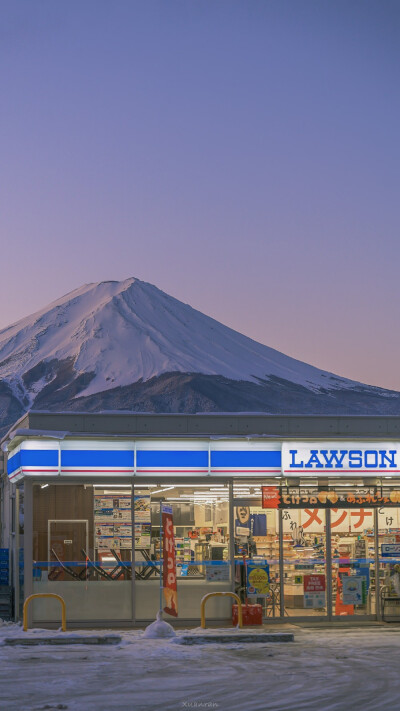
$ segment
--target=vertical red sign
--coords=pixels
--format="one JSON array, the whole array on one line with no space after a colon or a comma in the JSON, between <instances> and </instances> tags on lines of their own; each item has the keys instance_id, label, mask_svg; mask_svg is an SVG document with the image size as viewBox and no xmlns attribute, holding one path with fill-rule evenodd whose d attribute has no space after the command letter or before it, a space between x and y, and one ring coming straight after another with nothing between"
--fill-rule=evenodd
<instances>
[{"instance_id":1,"label":"vertical red sign","mask_svg":"<svg viewBox=\"0 0 400 711\"><path fill-rule=\"evenodd\" d=\"M280 491L279 487L275 486L262 486L262 508L277 509L279 506L281 500L280 497Z\"/></svg>"},{"instance_id":2,"label":"vertical red sign","mask_svg":"<svg viewBox=\"0 0 400 711\"><path fill-rule=\"evenodd\" d=\"M164 611L173 616L178 617L177 600L176 561L172 510L171 506L163 504L162 507L163 547L163 591L166 604Z\"/></svg>"}]
</instances>

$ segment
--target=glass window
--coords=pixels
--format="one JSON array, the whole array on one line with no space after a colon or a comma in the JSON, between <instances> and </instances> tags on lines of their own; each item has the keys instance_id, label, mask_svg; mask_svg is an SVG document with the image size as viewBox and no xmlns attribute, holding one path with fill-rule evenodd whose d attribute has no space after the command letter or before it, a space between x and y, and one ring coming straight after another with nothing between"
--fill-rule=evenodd
<instances>
[{"instance_id":1,"label":"glass window","mask_svg":"<svg viewBox=\"0 0 400 711\"><path fill-rule=\"evenodd\" d=\"M261 606L263 617L279 617L280 612L279 531L279 513L277 509L262 509L261 484L256 480L252 481L244 479L234 481L234 525L235 547L235 590L240 595L242 602L247 602L252 605L256 604Z\"/></svg>"},{"instance_id":2,"label":"glass window","mask_svg":"<svg viewBox=\"0 0 400 711\"><path fill-rule=\"evenodd\" d=\"M131 486L43 484L33 486L33 592L55 592L62 595L67 605L67 616L70 621L91 620L115 620L132 618L131 588L132 570L132 537ZM53 600L44 599L33 602L36 621L47 621L59 618L59 609Z\"/></svg>"},{"instance_id":3,"label":"glass window","mask_svg":"<svg viewBox=\"0 0 400 711\"><path fill-rule=\"evenodd\" d=\"M160 584L162 573L162 540L161 507L163 503L172 507L172 514L176 560L178 617L182 619L200 619L200 601L206 593L231 590L229 550L229 490L227 484L191 485L171 482L158 485L135 486L134 496L135 574L135 596L136 620L151 620L165 603ZM207 619L231 619L231 601L227 598L216 597L209 600L206 609Z\"/></svg>"},{"instance_id":4,"label":"glass window","mask_svg":"<svg viewBox=\"0 0 400 711\"><path fill-rule=\"evenodd\" d=\"M378 529L379 551L379 571L382 607L382 612L384 619L392 617L399 618L400 584L400 508L396 507L383 507L378 509ZM400 501L399 488L386 494L396 502Z\"/></svg>"}]
</instances>

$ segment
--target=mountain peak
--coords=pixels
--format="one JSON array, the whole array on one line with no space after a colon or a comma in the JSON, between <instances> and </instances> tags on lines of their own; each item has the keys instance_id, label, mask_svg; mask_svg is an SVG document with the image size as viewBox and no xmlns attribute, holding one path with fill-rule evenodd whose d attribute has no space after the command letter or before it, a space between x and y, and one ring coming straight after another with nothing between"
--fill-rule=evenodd
<instances>
[{"instance_id":1,"label":"mountain peak","mask_svg":"<svg viewBox=\"0 0 400 711\"><path fill-rule=\"evenodd\" d=\"M167 294L151 284L132 277L121 281L107 281L85 284L0 332L0 427L9 425L31 407L70 410L89 409L93 411L115 409L158 412L257 411L285 413L398 414L400 394L356 383L303 363L244 336Z\"/></svg>"},{"instance_id":2,"label":"mountain peak","mask_svg":"<svg viewBox=\"0 0 400 711\"><path fill-rule=\"evenodd\" d=\"M0 378L7 381L16 392L23 393L31 401L45 384L41 381L31 384L29 393L24 383L24 375L37 367L39 363L70 362L77 375L90 374L90 381L79 394L85 396L156 377L171 372L216 375L238 381L261 382L273 377L283 378L312 390L351 386L351 381L337 377L284 355L233 330L161 291L155 286L132 277L122 281L106 281L86 284L70 292L39 311L0 332Z\"/></svg>"}]
</instances>

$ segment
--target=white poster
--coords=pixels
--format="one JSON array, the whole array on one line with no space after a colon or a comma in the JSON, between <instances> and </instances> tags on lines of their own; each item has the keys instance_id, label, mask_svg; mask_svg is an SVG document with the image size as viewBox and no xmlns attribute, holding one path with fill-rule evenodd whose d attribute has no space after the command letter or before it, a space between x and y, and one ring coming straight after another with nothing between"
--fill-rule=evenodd
<instances>
[{"instance_id":1,"label":"white poster","mask_svg":"<svg viewBox=\"0 0 400 711\"><path fill-rule=\"evenodd\" d=\"M343 586L342 593L342 600L343 604L355 604L355 605L363 603L363 582L366 583L366 579L365 576L361 576L344 576L342 579Z\"/></svg>"}]
</instances>

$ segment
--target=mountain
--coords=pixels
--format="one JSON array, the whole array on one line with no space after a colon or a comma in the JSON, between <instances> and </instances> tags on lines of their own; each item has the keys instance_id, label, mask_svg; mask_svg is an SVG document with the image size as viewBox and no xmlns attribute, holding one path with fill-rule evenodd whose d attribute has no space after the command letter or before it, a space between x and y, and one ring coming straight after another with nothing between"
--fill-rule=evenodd
<instances>
[{"instance_id":1,"label":"mountain","mask_svg":"<svg viewBox=\"0 0 400 711\"><path fill-rule=\"evenodd\" d=\"M159 290L153 285L132 278L121 282L112 281L86 285L69 293L43 309L0 331L0 427L2 432L28 409L96 411L111 409L153 412L241 411L298 414L400 414L400 393L366 385L340 377L298 361L233 330Z\"/></svg>"}]
</instances>

